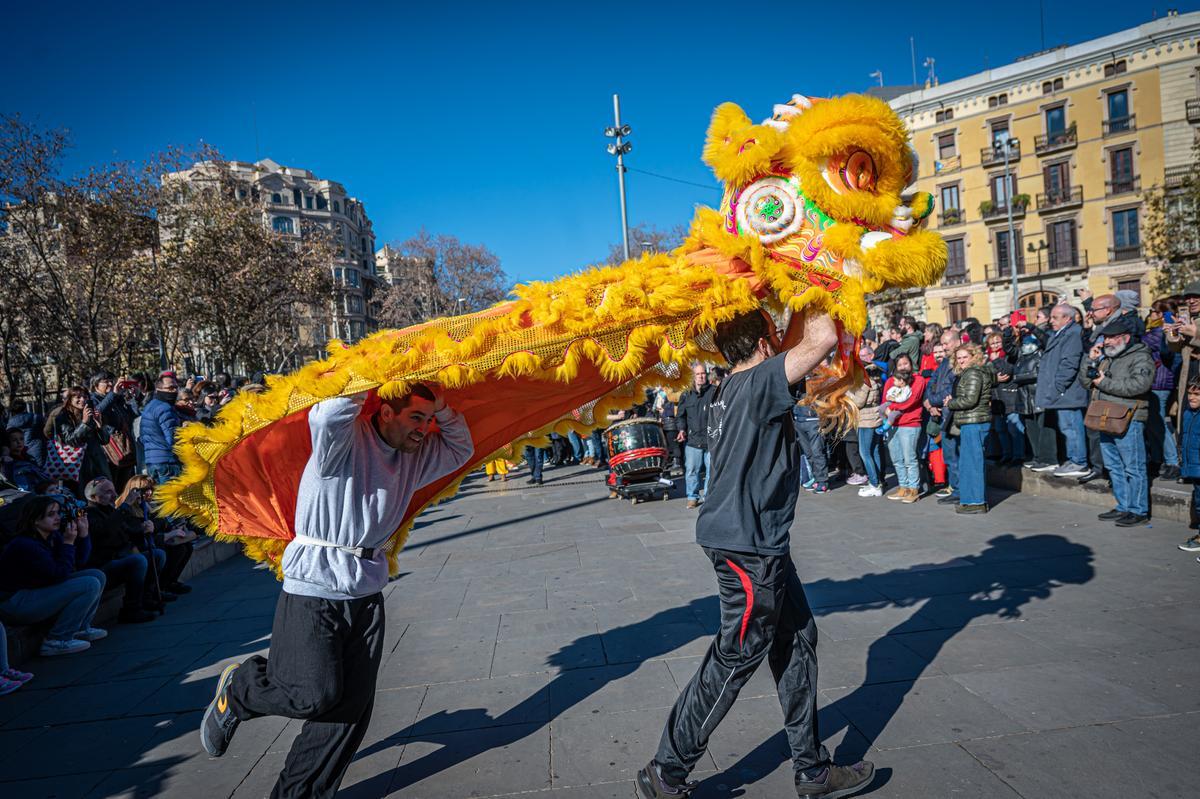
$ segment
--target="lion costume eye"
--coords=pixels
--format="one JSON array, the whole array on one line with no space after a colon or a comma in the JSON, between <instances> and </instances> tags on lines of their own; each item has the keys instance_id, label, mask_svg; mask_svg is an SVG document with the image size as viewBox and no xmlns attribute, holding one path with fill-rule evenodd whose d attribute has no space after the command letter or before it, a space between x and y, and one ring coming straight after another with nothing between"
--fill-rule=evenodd
<instances>
[{"instance_id":1,"label":"lion costume eye","mask_svg":"<svg viewBox=\"0 0 1200 799\"><path fill-rule=\"evenodd\" d=\"M752 231L764 244L777 241L795 232L803 220L803 214L797 212L797 206L800 201L798 191L787 179L776 177L767 177L754 182L742 191L737 201L737 221L740 231Z\"/></svg>"},{"instance_id":2,"label":"lion costume eye","mask_svg":"<svg viewBox=\"0 0 1200 799\"><path fill-rule=\"evenodd\" d=\"M843 183L852 190L867 191L874 191L876 186L877 172L873 158L866 151L858 150L849 155L841 169L840 173Z\"/></svg>"}]
</instances>

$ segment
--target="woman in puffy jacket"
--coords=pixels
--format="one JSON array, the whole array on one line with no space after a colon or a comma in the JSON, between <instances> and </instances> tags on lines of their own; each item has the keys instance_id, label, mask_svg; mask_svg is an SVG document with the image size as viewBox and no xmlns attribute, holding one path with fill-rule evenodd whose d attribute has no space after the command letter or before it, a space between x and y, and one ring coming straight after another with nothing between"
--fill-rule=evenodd
<instances>
[{"instance_id":1,"label":"woman in puffy jacket","mask_svg":"<svg viewBox=\"0 0 1200 799\"><path fill-rule=\"evenodd\" d=\"M875 352L865 345L859 355L866 365L866 381L848 395L858 409L858 423L854 448L866 474L863 481L846 482L859 485L858 496L863 497L877 497L882 495L883 473L880 451L880 440L875 431L881 424L880 405L881 399L880 382L881 372L872 362ZM847 441L847 455L851 452L850 441Z\"/></svg>"},{"instance_id":2,"label":"woman in puffy jacket","mask_svg":"<svg viewBox=\"0 0 1200 799\"><path fill-rule=\"evenodd\" d=\"M960 513L986 513L984 462L984 447L991 420L991 390L995 382L994 373L988 365L979 347L973 344L964 344L955 349L954 356L954 368L958 376L953 395L945 398L945 406L952 411L952 423L959 437L959 504L956 510Z\"/></svg>"}]
</instances>

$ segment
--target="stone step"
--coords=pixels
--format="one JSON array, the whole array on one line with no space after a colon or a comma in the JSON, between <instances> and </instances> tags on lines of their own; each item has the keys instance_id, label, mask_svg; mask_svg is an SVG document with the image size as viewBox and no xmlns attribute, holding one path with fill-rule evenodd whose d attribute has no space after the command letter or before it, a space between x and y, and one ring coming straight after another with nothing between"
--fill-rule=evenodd
<instances>
[{"instance_id":1,"label":"stone step","mask_svg":"<svg viewBox=\"0 0 1200 799\"><path fill-rule=\"evenodd\" d=\"M1030 495L1064 500L1089 505L1108 510L1116 506L1110 483L1106 480L1098 479L1081 485L1076 478L1061 478L1052 476L1050 472L1035 472L1019 467L1002 467L989 464L985 470L988 484L995 487ZM1150 487L1150 514L1153 519L1168 520L1188 524L1190 520L1191 485L1177 483L1173 480L1153 480Z\"/></svg>"}]
</instances>

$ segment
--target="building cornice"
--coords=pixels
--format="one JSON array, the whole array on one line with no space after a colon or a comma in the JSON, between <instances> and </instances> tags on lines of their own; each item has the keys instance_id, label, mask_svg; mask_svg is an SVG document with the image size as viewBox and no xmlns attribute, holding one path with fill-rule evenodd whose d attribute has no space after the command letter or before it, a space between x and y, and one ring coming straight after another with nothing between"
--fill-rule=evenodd
<instances>
[{"instance_id":1,"label":"building cornice","mask_svg":"<svg viewBox=\"0 0 1200 799\"><path fill-rule=\"evenodd\" d=\"M1045 53L939 85L898 96L888 102L897 113L907 117L951 106L986 93L996 92L1061 76L1065 73L1101 63L1130 57L1146 50L1180 42L1194 43L1200 36L1200 11L1166 17L1109 35Z\"/></svg>"}]
</instances>

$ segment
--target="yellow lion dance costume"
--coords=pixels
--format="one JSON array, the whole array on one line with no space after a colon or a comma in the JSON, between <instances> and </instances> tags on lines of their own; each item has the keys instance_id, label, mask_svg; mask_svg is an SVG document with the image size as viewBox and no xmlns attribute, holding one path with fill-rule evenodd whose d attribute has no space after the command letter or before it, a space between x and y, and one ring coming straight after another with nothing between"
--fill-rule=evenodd
<instances>
[{"instance_id":1,"label":"yellow lion dance costume","mask_svg":"<svg viewBox=\"0 0 1200 799\"><path fill-rule=\"evenodd\" d=\"M476 448L473 460L458 471L417 492L388 547L392 572L414 518L428 505L454 493L465 474L525 443L540 443L550 430L590 432L611 408L626 407L647 385L686 385L690 361L721 361L711 339L716 324L757 308L791 320L782 342L787 347L803 335L802 310L811 307L829 313L844 331L837 358L810 390L816 410L830 428L849 424L843 395L862 375L854 343L867 324L866 294L890 287L923 287L940 280L947 257L941 237L921 228L933 207L928 193L904 194L917 172L904 124L883 100L855 95L825 100L796 96L759 125L732 103L717 108L708 132L703 156L725 187L720 209L698 209L688 239L678 250L515 288L515 298L484 311L376 334L351 347L332 341L328 358L271 380L265 393L239 395L220 411L212 428L193 423L178 430L176 449L184 465L183 475L158 491L164 512L191 517L221 540L240 540L249 556L278 568L283 549L292 538L297 489L309 453L308 408L324 399L370 392L363 413L373 413L379 398L400 395L418 380L441 384L449 404L465 416Z\"/></svg>"}]
</instances>

